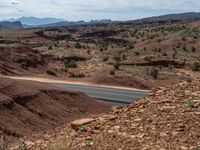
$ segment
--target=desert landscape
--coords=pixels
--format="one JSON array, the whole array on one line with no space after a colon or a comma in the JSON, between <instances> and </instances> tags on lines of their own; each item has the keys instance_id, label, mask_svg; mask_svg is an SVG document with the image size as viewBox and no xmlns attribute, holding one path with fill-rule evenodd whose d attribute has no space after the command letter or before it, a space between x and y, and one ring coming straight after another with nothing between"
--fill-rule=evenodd
<instances>
[{"instance_id":1,"label":"desert landscape","mask_svg":"<svg viewBox=\"0 0 200 150\"><path fill-rule=\"evenodd\" d=\"M188 21L190 22L143 23L145 24L133 23L120 23L93 25L78 25L66 27L53 27L37 29L23 29L11 31L3 31L0 33L1 39L1 56L7 57L1 60L1 74L5 75L26 76L38 76L50 78L59 78L69 80L73 80L103 84L133 87L141 89L148 89L165 85L171 85L181 80L188 79L186 73L195 70L199 70L199 35L199 21Z\"/></svg>"},{"instance_id":2,"label":"desert landscape","mask_svg":"<svg viewBox=\"0 0 200 150\"><path fill-rule=\"evenodd\" d=\"M200 146L200 13L185 13L153 17L129 21L119 21L103 20L86 22L82 21L76 22L66 22L59 20L60 22L41 25L36 24L32 26L23 24L19 21L6 21L0 22L0 150L71 150L75 149L108 150L114 149L123 150L158 150L162 149L199 150ZM108 93L104 93L107 97L99 98L93 90L113 93L112 103L108 102ZM66 84L73 86L81 86L77 89L85 88L87 92L65 88ZM136 97L130 101L123 102L127 95ZM92 96L88 94L93 92Z\"/></svg>"}]
</instances>

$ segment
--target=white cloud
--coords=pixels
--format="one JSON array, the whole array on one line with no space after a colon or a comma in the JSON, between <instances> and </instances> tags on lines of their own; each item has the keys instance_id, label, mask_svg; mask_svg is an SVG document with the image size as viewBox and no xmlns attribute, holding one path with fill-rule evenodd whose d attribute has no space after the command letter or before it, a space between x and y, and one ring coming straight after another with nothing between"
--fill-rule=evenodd
<instances>
[{"instance_id":1,"label":"white cloud","mask_svg":"<svg viewBox=\"0 0 200 150\"><path fill-rule=\"evenodd\" d=\"M200 1L198 0L139 0L9 0L0 0L0 19L15 17L27 16L48 17L54 17L63 18L69 20L75 20L86 19L84 20L94 19L109 18L117 20L122 20L140 18L146 16L156 15L164 13L169 13L191 11L200 11Z\"/></svg>"}]
</instances>

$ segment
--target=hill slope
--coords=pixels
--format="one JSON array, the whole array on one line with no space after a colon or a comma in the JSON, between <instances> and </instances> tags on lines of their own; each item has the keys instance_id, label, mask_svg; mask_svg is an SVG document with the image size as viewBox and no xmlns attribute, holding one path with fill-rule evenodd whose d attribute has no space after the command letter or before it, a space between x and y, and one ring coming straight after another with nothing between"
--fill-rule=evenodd
<instances>
[{"instance_id":1,"label":"hill slope","mask_svg":"<svg viewBox=\"0 0 200 150\"><path fill-rule=\"evenodd\" d=\"M0 47L0 60L1 58L0 65L0 74L7 75L24 75L28 73L29 74L32 72L38 73L40 69L44 69L45 63L43 56L39 52L28 47L20 46L18 47Z\"/></svg>"},{"instance_id":2,"label":"hill slope","mask_svg":"<svg viewBox=\"0 0 200 150\"><path fill-rule=\"evenodd\" d=\"M119 108L113 109L113 111L106 115L96 118L96 121L84 126L85 130L83 131L75 131L68 126L65 128L52 133L53 136L47 139L53 143L50 147L55 148L58 146L63 146L62 138L64 133L67 133L68 137L68 149L72 150L83 149L81 150L92 149L99 150L103 149L107 150L112 149L117 149L150 150L165 149L176 150L174 149L187 150L197 148L200 144L200 80L195 80L192 82L184 82L170 88L162 88L154 89L149 95L149 96L121 109ZM32 146L28 145L35 150L37 150L38 146L32 142ZM44 140L40 139L40 145L48 146Z\"/></svg>"},{"instance_id":3,"label":"hill slope","mask_svg":"<svg viewBox=\"0 0 200 150\"><path fill-rule=\"evenodd\" d=\"M6 136L5 142L13 142L14 140L24 136L29 136L35 133L48 130L57 127L75 119L85 116L89 116L93 114L103 113L109 110L110 106L94 100L86 96L85 94L76 92L66 91L62 89L51 86L47 84L27 81L17 81L4 78L0 78L0 131Z\"/></svg>"},{"instance_id":4,"label":"hill slope","mask_svg":"<svg viewBox=\"0 0 200 150\"><path fill-rule=\"evenodd\" d=\"M141 23L156 22L164 22L173 21L171 22L176 21L195 21L200 20L200 13L193 12L189 12L187 13L171 14L164 15L151 17L144 18L136 20L131 21L129 22L137 23Z\"/></svg>"}]
</instances>

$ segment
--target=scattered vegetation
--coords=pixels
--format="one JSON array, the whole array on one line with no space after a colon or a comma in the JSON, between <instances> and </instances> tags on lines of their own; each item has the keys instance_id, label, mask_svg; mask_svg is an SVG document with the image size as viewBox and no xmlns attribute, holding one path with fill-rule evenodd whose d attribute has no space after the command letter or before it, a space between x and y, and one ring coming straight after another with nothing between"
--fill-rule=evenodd
<instances>
[{"instance_id":1,"label":"scattered vegetation","mask_svg":"<svg viewBox=\"0 0 200 150\"><path fill-rule=\"evenodd\" d=\"M166 52L162 52L162 56L167 56L167 53Z\"/></svg>"},{"instance_id":2,"label":"scattered vegetation","mask_svg":"<svg viewBox=\"0 0 200 150\"><path fill-rule=\"evenodd\" d=\"M69 72L69 78L85 78L85 74L81 73Z\"/></svg>"},{"instance_id":3,"label":"scattered vegetation","mask_svg":"<svg viewBox=\"0 0 200 150\"><path fill-rule=\"evenodd\" d=\"M194 54L196 51L196 47L193 46L191 49L191 50Z\"/></svg>"},{"instance_id":4,"label":"scattered vegetation","mask_svg":"<svg viewBox=\"0 0 200 150\"><path fill-rule=\"evenodd\" d=\"M159 74L159 70L157 68L153 67L150 71L150 75L155 79L157 79Z\"/></svg>"},{"instance_id":5,"label":"scattered vegetation","mask_svg":"<svg viewBox=\"0 0 200 150\"><path fill-rule=\"evenodd\" d=\"M23 144L19 147L19 150L28 150L27 145L25 143L21 143Z\"/></svg>"},{"instance_id":6,"label":"scattered vegetation","mask_svg":"<svg viewBox=\"0 0 200 150\"><path fill-rule=\"evenodd\" d=\"M135 56L139 56L141 54L137 51L134 51Z\"/></svg>"},{"instance_id":7,"label":"scattered vegetation","mask_svg":"<svg viewBox=\"0 0 200 150\"><path fill-rule=\"evenodd\" d=\"M66 134L63 135L63 136L58 139L58 141L54 142L49 141L46 145L47 147L47 150L62 150L68 150L70 145L72 141L68 135ZM43 148L40 147L41 150ZM46 150L44 147L43 150L44 148Z\"/></svg>"},{"instance_id":8,"label":"scattered vegetation","mask_svg":"<svg viewBox=\"0 0 200 150\"><path fill-rule=\"evenodd\" d=\"M45 29L37 36L43 36L43 41L38 43L34 41L36 39L26 38L22 36L32 33L30 32L36 33L35 29L31 29L29 32L25 31L18 37L16 36L20 31L14 31L18 33L14 37L17 37L15 41L21 40L22 44L26 41L26 45L30 44L34 49L38 50L42 53L52 55L59 56L58 60L63 60L63 58L70 56L79 56L80 58L71 61L65 60L61 66L59 61L57 65L61 68L57 75L58 76L69 76L69 70L72 72L79 72L79 65L88 72L87 76L93 76L97 75L98 71L102 69L105 74L113 75L118 73L123 76L123 75L132 76L136 75L142 78L150 79L157 78L156 71L152 71L151 67L166 66L158 71L163 73L159 74L159 78L164 80L162 82L166 79L172 79L172 76L175 76L176 72L170 72L171 66L178 67L177 62L181 64L185 62L185 66L192 61L197 63L190 64L193 71L199 71L199 62L198 64L200 53L199 48L200 30L196 25L199 25L199 22L195 25L189 22L180 24L176 22L174 22L167 24L164 21L159 23L145 24L114 24L107 26L102 26L96 25L92 26L75 26L71 29L58 27L54 29ZM5 44L9 44L13 41L7 41L5 37L12 37L13 33L5 33L0 35L0 43ZM20 68L28 70L27 63L20 63ZM149 67L148 76L146 76L146 67ZM105 63L101 65L96 65L100 61ZM123 69L119 70L123 63ZM75 77L80 75L70 75ZM112 69L110 69L110 63L111 65ZM88 71L90 68L92 71ZM170 60L175 59L177 60Z\"/></svg>"},{"instance_id":9,"label":"scattered vegetation","mask_svg":"<svg viewBox=\"0 0 200 150\"><path fill-rule=\"evenodd\" d=\"M148 123L152 123L153 121L153 120L151 116L147 116L146 119L146 120Z\"/></svg>"},{"instance_id":10,"label":"scattered vegetation","mask_svg":"<svg viewBox=\"0 0 200 150\"><path fill-rule=\"evenodd\" d=\"M107 62L109 60L109 56L104 56L103 59L104 62Z\"/></svg>"},{"instance_id":11,"label":"scattered vegetation","mask_svg":"<svg viewBox=\"0 0 200 150\"><path fill-rule=\"evenodd\" d=\"M182 37L182 40L185 41L187 40L186 37Z\"/></svg>"},{"instance_id":12,"label":"scattered vegetation","mask_svg":"<svg viewBox=\"0 0 200 150\"><path fill-rule=\"evenodd\" d=\"M65 68L77 68L77 64L76 61L72 60L65 60L64 62Z\"/></svg>"},{"instance_id":13,"label":"scattered vegetation","mask_svg":"<svg viewBox=\"0 0 200 150\"><path fill-rule=\"evenodd\" d=\"M172 58L175 59L177 55L177 51L174 51L172 55Z\"/></svg>"},{"instance_id":14,"label":"scattered vegetation","mask_svg":"<svg viewBox=\"0 0 200 150\"><path fill-rule=\"evenodd\" d=\"M90 147L92 144L92 140L90 139L85 139L84 142L85 145Z\"/></svg>"},{"instance_id":15,"label":"scattered vegetation","mask_svg":"<svg viewBox=\"0 0 200 150\"><path fill-rule=\"evenodd\" d=\"M106 42L101 42L99 46L100 51L104 51L108 50L108 43Z\"/></svg>"},{"instance_id":16,"label":"scattered vegetation","mask_svg":"<svg viewBox=\"0 0 200 150\"><path fill-rule=\"evenodd\" d=\"M48 50L52 50L54 48L50 45L48 48Z\"/></svg>"},{"instance_id":17,"label":"scattered vegetation","mask_svg":"<svg viewBox=\"0 0 200 150\"><path fill-rule=\"evenodd\" d=\"M155 58L151 56L147 56L143 58L145 59L144 60L149 62L153 61L151 60Z\"/></svg>"},{"instance_id":18,"label":"scattered vegetation","mask_svg":"<svg viewBox=\"0 0 200 150\"><path fill-rule=\"evenodd\" d=\"M87 50L87 54L91 54L91 50Z\"/></svg>"},{"instance_id":19,"label":"scattered vegetation","mask_svg":"<svg viewBox=\"0 0 200 150\"><path fill-rule=\"evenodd\" d=\"M113 65L113 66L115 70L119 70L120 66L120 62L118 61L116 61Z\"/></svg>"},{"instance_id":20,"label":"scattered vegetation","mask_svg":"<svg viewBox=\"0 0 200 150\"><path fill-rule=\"evenodd\" d=\"M191 66L192 70L195 71L200 71L200 63L198 62L194 62Z\"/></svg>"},{"instance_id":21,"label":"scattered vegetation","mask_svg":"<svg viewBox=\"0 0 200 150\"><path fill-rule=\"evenodd\" d=\"M198 146L192 149L193 150L200 150L200 146Z\"/></svg>"},{"instance_id":22,"label":"scattered vegetation","mask_svg":"<svg viewBox=\"0 0 200 150\"><path fill-rule=\"evenodd\" d=\"M189 101L186 101L186 107L193 108L195 104L195 102L191 100L187 100Z\"/></svg>"},{"instance_id":23,"label":"scattered vegetation","mask_svg":"<svg viewBox=\"0 0 200 150\"><path fill-rule=\"evenodd\" d=\"M78 129L78 131L82 132L85 131L86 131L86 127L84 125L80 125Z\"/></svg>"},{"instance_id":24,"label":"scattered vegetation","mask_svg":"<svg viewBox=\"0 0 200 150\"><path fill-rule=\"evenodd\" d=\"M119 62L121 61L121 57L119 56L114 56L113 59L114 61Z\"/></svg>"},{"instance_id":25,"label":"scattered vegetation","mask_svg":"<svg viewBox=\"0 0 200 150\"><path fill-rule=\"evenodd\" d=\"M122 60L127 60L127 57L124 53L122 56Z\"/></svg>"},{"instance_id":26,"label":"scattered vegetation","mask_svg":"<svg viewBox=\"0 0 200 150\"><path fill-rule=\"evenodd\" d=\"M82 48L82 46L78 41L74 46L75 48L80 49Z\"/></svg>"},{"instance_id":27,"label":"scattered vegetation","mask_svg":"<svg viewBox=\"0 0 200 150\"><path fill-rule=\"evenodd\" d=\"M159 53L162 51L161 48L157 48L153 50L156 52L160 52Z\"/></svg>"},{"instance_id":28,"label":"scattered vegetation","mask_svg":"<svg viewBox=\"0 0 200 150\"><path fill-rule=\"evenodd\" d=\"M126 49L129 50L134 49L134 46L131 44L127 44L129 45L125 45Z\"/></svg>"},{"instance_id":29,"label":"scattered vegetation","mask_svg":"<svg viewBox=\"0 0 200 150\"><path fill-rule=\"evenodd\" d=\"M115 70L114 69L110 71L110 75L115 75Z\"/></svg>"}]
</instances>

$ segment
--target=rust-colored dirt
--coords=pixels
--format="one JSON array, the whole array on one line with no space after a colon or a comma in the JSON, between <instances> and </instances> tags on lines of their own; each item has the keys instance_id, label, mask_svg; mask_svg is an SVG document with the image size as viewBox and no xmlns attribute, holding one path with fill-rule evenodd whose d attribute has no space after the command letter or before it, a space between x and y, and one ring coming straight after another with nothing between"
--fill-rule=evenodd
<instances>
[{"instance_id":1,"label":"rust-colored dirt","mask_svg":"<svg viewBox=\"0 0 200 150\"><path fill-rule=\"evenodd\" d=\"M23 75L27 74L40 73L42 69L43 71L45 68L45 61L43 57L39 52L28 47L20 46L18 47L0 47L0 74L7 75Z\"/></svg>"},{"instance_id":2,"label":"rust-colored dirt","mask_svg":"<svg viewBox=\"0 0 200 150\"><path fill-rule=\"evenodd\" d=\"M48 85L48 84L26 81L18 81L2 78L0 78L0 128L3 132L6 137L6 142L12 142L20 137L28 136L34 133L51 129L64 124L77 118L88 116L105 112L109 110L110 106L99 101L97 101L86 96L85 94L76 92L68 91Z\"/></svg>"}]
</instances>

